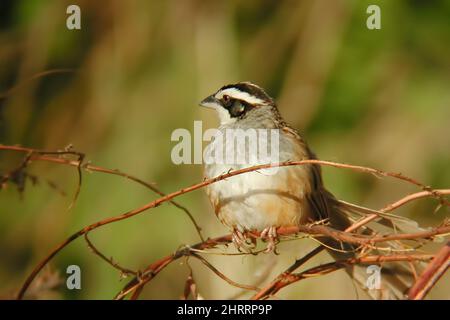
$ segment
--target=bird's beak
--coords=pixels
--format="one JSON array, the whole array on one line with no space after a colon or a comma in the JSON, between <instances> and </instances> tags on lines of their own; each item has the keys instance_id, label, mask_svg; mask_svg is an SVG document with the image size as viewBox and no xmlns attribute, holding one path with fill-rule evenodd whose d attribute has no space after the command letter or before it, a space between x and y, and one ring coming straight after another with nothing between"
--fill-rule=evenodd
<instances>
[{"instance_id":1,"label":"bird's beak","mask_svg":"<svg viewBox=\"0 0 450 320\"><path fill-rule=\"evenodd\" d=\"M214 108L218 106L220 106L220 101L212 95L204 99L199 103L200 106L210 108Z\"/></svg>"}]
</instances>

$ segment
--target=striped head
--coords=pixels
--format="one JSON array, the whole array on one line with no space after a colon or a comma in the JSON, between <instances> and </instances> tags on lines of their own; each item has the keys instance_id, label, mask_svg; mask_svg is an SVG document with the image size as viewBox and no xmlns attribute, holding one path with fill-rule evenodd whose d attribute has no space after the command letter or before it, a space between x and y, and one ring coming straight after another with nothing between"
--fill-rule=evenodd
<instances>
[{"instance_id":1,"label":"striped head","mask_svg":"<svg viewBox=\"0 0 450 320\"><path fill-rule=\"evenodd\" d=\"M243 118L246 114L259 107L264 106L274 106L274 101L263 89L256 85L249 82L241 82L224 86L215 93L209 96L200 102L200 106L202 106L215 109L217 111L221 125L228 124L234 122L238 119Z\"/></svg>"}]
</instances>

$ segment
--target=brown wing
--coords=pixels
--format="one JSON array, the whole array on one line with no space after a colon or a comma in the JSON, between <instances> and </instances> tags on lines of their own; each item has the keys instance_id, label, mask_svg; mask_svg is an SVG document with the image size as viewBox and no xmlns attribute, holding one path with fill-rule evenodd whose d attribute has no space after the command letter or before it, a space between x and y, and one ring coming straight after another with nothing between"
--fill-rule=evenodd
<instances>
[{"instance_id":1,"label":"brown wing","mask_svg":"<svg viewBox=\"0 0 450 320\"><path fill-rule=\"evenodd\" d=\"M313 189L311 193L306 196L310 206L312 214L311 218L315 221L323 220L330 218L330 208L328 198L324 192L322 192L322 188L317 189ZM317 169L316 171L313 167L312 172L312 177L316 176Z\"/></svg>"},{"instance_id":2,"label":"brown wing","mask_svg":"<svg viewBox=\"0 0 450 320\"><path fill-rule=\"evenodd\" d=\"M324 188L321 173L321 167L318 165L312 164L308 166L310 174L311 193L305 196L310 206L312 215L310 218L311 220L316 221L326 219L330 217L330 198L334 198L332 194L330 193ZM298 141L302 144L305 151L304 159L317 159L314 153L310 149L306 142L302 138L300 134L294 129L288 126L284 126L282 129L284 133L288 134L292 136Z\"/></svg>"}]
</instances>

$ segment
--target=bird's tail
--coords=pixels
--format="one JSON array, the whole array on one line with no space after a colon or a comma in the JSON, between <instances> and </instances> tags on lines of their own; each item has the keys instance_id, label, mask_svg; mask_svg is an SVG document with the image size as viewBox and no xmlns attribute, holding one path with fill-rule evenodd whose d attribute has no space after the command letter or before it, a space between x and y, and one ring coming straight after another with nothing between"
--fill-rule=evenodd
<instances>
[{"instance_id":1,"label":"bird's tail","mask_svg":"<svg viewBox=\"0 0 450 320\"><path fill-rule=\"evenodd\" d=\"M346 271L355 282L373 299L405 299L409 288L413 285L417 274L420 274L424 266L424 262L390 262L378 264L374 263L370 265L352 264L346 266ZM416 222L405 218L388 214L377 212L379 216L377 219L361 228L358 232L367 235L383 234L383 229L390 233L400 231L409 233L424 230L419 228ZM355 220L355 216L363 216L374 212L373 210L337 200L333 198L330 204L330 226L336 229L343 230L347 229ZM356 257L360 257L363 253L362 249L354 245L347 244L343 244L333 239L327 239L325 244L327 249L334 259L339 260L345 260ZM378 254L401 253L412 249L405 244L396 241L382 242L376 248L372 247L369 250L370 254Z\"/></svg>"}]
</instances>

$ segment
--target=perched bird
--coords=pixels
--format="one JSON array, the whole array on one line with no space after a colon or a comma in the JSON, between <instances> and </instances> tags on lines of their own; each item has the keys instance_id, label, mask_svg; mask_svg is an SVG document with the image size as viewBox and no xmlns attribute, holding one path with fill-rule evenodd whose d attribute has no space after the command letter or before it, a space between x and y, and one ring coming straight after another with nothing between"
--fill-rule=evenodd
<instances>
[{"instance_id":1,"label":"perched bird","mask_svg":"<svg viewBox=\"0 0 450 320\"><path fill-rule=\"evenodd\" d=\"M351 215L356 212L363 215L371 210L339 201L325 188L322 179L320 166L312 164L298 166L280 167L274 172L250 172L232 177L207 186L206 192L220 221L232 231L233 241L238 249L251 250L253 244L246 235L248 231L261 231L261 237L268 240L267 251L274 251L278 239L277 228L314 223L325 223L335 229L344 230L351 225ZM246 146L237 146L233 136L227 136L226 131L244 132L249 129L258 130L273 130L277 131L277 162L317 159L300 134L283 120L273 99L260 87L249 82L241 82L224 86L200 102L201 106L216 109L220 122L217 135L205 149L205 154L221 152L225 160L206 163L204 167L205 178L213 178L225 173L254 165L267 164L267 159L260 160L254 153L260 150ZM382 267L382 290L367 290L373 298L403 298L413 279L411 271L399 263L391 263ZM348 244L344 244L332 239L324 239L323 243L335 259L344 259L358 255L358 248ZM366 287L368 275L365 268L361 266L348 266L347 271L362 287ZM273 143L268 135L256 135L257 145L269 149ZM245 162L227 161L225 155L233 151L236 155L249 160ZM379 223L388 224L392 222L380 217ZM364 233L375 232L366 226ZM393 247L398 247L397 243L392 243Z\"/></svg>"}]
</instances>

